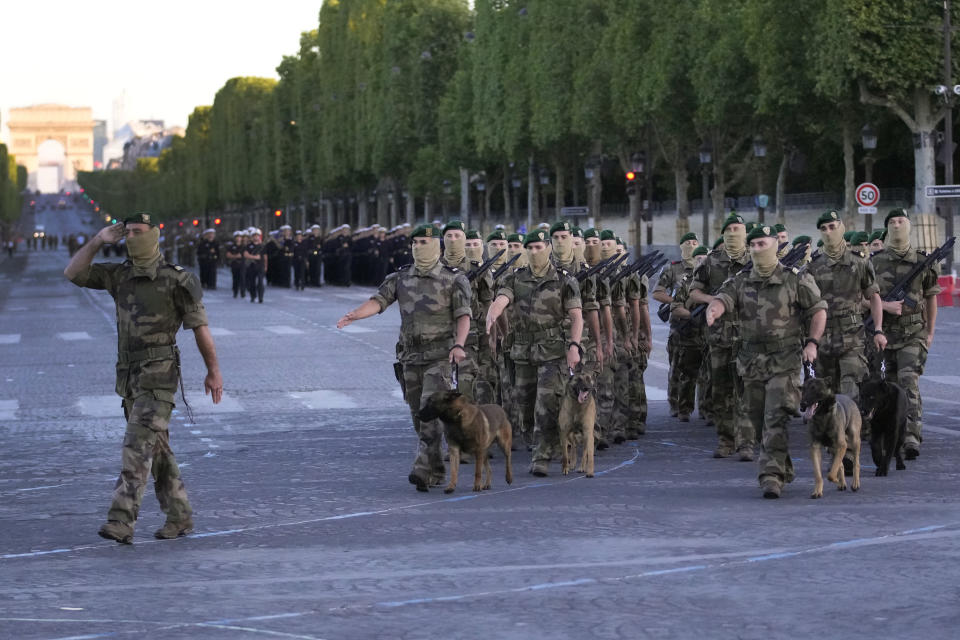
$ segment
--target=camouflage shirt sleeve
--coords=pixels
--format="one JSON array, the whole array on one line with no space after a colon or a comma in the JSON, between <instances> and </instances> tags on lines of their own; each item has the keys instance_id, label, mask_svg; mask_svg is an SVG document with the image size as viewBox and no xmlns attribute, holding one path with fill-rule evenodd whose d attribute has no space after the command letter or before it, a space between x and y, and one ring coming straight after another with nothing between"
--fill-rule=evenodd
<instances>
[{"instance_id":1,"label":"camouflage shirt sleeve","mask_svg":"<svg viewBox=\"0 0 960 640\"><path fill-rule=\"evenodd\" d=\"M579 286L575 278L568 276L561 276L563 280L563 299L564 309L568 311L572 309L581 309L582 305Z\"/></svg>"},{"instance_id":2,"label":"camouflage shirt sleeve","mask_svg":"<svg viewBox=\"0 0 960 640\"><path fill-rule=\"evenodd\" d=\"M490 304L494 298L494 289L495 285L492 276L488 270L481 278L478 287L478 298L486 307Z\"/></svg>"},{"instance_id":3,"label":"camouflage shirt sleeve","mask_svg":"<svg viewBox=\"0 0 960 640\"><path fill-rule=\"evenodd\" d=\"M121 263L96 263L90 265L85 272L82 272L70 280L77 286L98 290L110 290L112 287L114 273L121 265Z\"/></svg>"},{"instance_id":4,"label":"camouflage shirt sleeve","mask_svg":"<svg viewBox=\"0 0 960 640\"><path fill-rule=\"evenodd\" d=\"M634 274L630 276L627 284L626 295L627 299L631 301L635 300L639 300L641 304L648 304L647 296L649 280L645 274L642 278Z\"/></svg>"},{"instance_id":5,"label":"camouflage shirt sleeve","mask_svg":"<svg viewBox=\"0 0 960 640\"><path fill-rule=\"evenodd\" d=\"M709 255L705 262L696 268L690 286L691 290L697 290L705 292L710 292L710 259Z\"/></svg>"},{"instance_id":6,"label":"camouflage shirt sleeve","mask_svg":"<svg viewBox=\"0 0 960 640\"><path fill-rule=\"evenodd\" d=\"M672 265L662 271L659 277L656 287L654 288L654 292L663 291L668 291L672 289L674 285L675 275Z\"/></svg>"},{"instance_id":7,"label":"camouflage shirt sleeve","mask_svg":"<svg viewBox=\"0 0 960 640\"><path fill-rule=\"evenodd\" d=\"M453 284L454 289L451 296L451 306L454 319L464 316L472 317L471 309L472 291L470 283L466 276L461 273L457 274Z\"/></svg>"},{"instance_id":8,"label":"camouflage shirt sleeve","mask_svg":"<svg viewBox=\"0 0 960 640\"><path fill-rule=\"evenodd\" d=\"M504 276L496 293L496 297L503 296L507 297L511 305L514 301L514 292L515 272L510 272Z\"/></svg>"},{"instance_id":9,"label":"camouflage shirt sleeve","mask_svg":"<svg viewBox=\"0 0 960 640\"><path fill-rule=\"evenodd\" d=\"M807 321L819 310L826 310L828 305L826 301L822 299L820 291L812 275L805 272L798 275L798 302L801 309L803 319Z\"/></svg>"},{"instance_id":10,"label":"camouflage shirt sleeve","mask_svg":"<svg viewBox=\"0 0 960 640\"><path fill-rule=\"evenodd\" d=\"M879 286L877 282L874 268L870 260L866 259L862 261L861 282L860 283L862 294L867 299L871 298L874 293L879 293Z\"/></svg>"},{"instance_id":11,"label":"camouflage shirt sleeve","mask_svg":"<svg viewBox=\"0 0 960 640\"><path fill-rule=\"evenodd\" d=\"M178 279L178 285L174 292L174 303L178 313L181 317L184 329L194 329L198 327L209 325L208 320L202 300L202 289L196 275L190 272L182 271Z\"/></svg>"},{"instance_id":12,"label":"camouflage shirt sleeve","mask_svg":"<svg viewBox=\"0 0 960 640\"><path fill-rule=\"evenodd\" d=\"M738 275L724 282L716 296L723 304L726 313L731 313L735 311L737 298L738 286L742 279L743 275ZM696 286L699 281L695 280L690 287L695 289L700 288ZM817 291L818 296L819 298L819 291Z\"/></svg>"},{"instance_id":13,"label":"camouflage shirt sleeve","mask_svg":"<svg viewBox=\"0 0 960 640\"><path fill-rule=\"evenodd\" d=\"M926 298L938 295L942 292L942 288L938 285L939 265L936 264L932 267L924 271L921 277L923 282L921 282L923 293L923 297Z\"/></svg>"},{"instance_id":14,"label":"camouflage shirt sleeve","mask_svg":"<svg viewBox=\"0 0 960 640\"><path fill-rule=\"evenodd\" d=\"M373 295L370 299L376 301L380 306L380 314L396 300L397 294L397 284L400 271L389 274L385 279L378 289L377 293Z\"/></svg>"}]
</instances>

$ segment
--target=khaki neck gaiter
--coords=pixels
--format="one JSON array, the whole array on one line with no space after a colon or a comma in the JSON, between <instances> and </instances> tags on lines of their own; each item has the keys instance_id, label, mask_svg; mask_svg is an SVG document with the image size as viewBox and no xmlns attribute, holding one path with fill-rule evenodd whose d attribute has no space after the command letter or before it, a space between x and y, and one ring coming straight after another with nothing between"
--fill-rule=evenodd
<instances>
[{"instance_id":1,"label":"khaki neck gaiter","mask_svg":"<svg viewBox=\"0 0 960 640\"><path fill-rule=\"evenodd\" d=\"M601 246L598 244L586 244L584 247L584 258L589 266L594 266L601 261Z\"/></svg>"},{"instance_id":2,"label":"khaki neck gaiter","mask_svg":"<svg viewBox=\"0 0 960 640\"><path fill-rule=\"evenodd\" d=\"M686 268L694 268L695 264L695 261L693 257L693 253L696 247L693 246L686 242L680 245L681 255L681 261Z\"/></svg>"},{"instance_id":3,"label":"khaki neck gaiter","mask_svg":"<svg viewBox=\"0 0 960 640\"><path fill-rule=\"evenodd\" d=\"M617 245L610 247L604 247L602 244L600 247L600 255L601 261L606 260L612 257L618 253Z\"/></svg>"},{"instance_id":4,"label":"khaki neck gaiter","mask_svg":"<svg viewBox=\"0 0 960 640\"><path fill-rule=\"evenodd\" d=\"M412 248L412 253L416 269L422 273L430 271L436 264L440 257L440 244L439 239L434 239L425 244L414 244Z\"/></svg>"},{"instance_id":5,"label":"khaki neck gaiter","mask_svg":"<svg viewBox=\"0 0 960 640\"><path fill-rule=\"evenodd\" d=\"M537 253L526 252L529 262L531 271L535 277L543 277L549 268L552 250L549 244L545 249Z\"/></svg>"},{"instance_id":6,"label":"khaki neck gaiter","mask_svg":"<svg viewBox=\"0 0 960 640\"><path fill-rule=\"evenodd\" d=\"M746 233L745 229L734 232L728 228L723 234L724 244L724 249L731 258L738 261L744 257L747 251L746 246Z\"/></svg>"},{"instance_id":7,"label":"khaki neck gaiter","mask_svg":"<svg viewBox=\"0 0 960 640\"><path fill-rule=\"evenodd\" d=\"M832 231L821 230L821 237L823 241L823 253L833 260L841 259L846 250L846 243L843 237L846 228L842 222Z\"/></svg>"},{"instance_id":8,"label":"khaki neck gaiter","mask_svg":"<svg viewBox=\"0 0 960 640\"><path fill-rule=\"evenodd\" d=\"M574 256L574 251L572 237L567 237L562 239L557 238L552 241L552 250L555 255L558 262L563 265L571 264Z\"/></svg>"},{"instance_id":9,"label":"khaki neck gaiter","mask_svg":"<svg viewBox=\"0 0 960 640\"><path fill-rule=\"evenodd\" d=\"M147 232L127 237L126 242L127 253L133 262L135 266L143 268L150 265L161 257L159 246L159 228L153 226Z\"/></svg>"},{"instance_id":10,"label":"khaki neck gaiter","mask_svg":"<svg viewBox=\"0 0 960 640\"><path fill-rule=\"evenodd\" d=\"M494 271L498 269L508 260L508 252L505 252L498 257L491 267ZM492 257L498 253L501 249L497 247L491 243L487 243L487 250L488 256Z\"/></svg>"},{"instance_id":11,"label":"khaki neck gaiter","mask_svg":"<svg viewBox=\"0 0 960 640\"><path fill-rule=\"evenodd\" d=\"M768 277L774 270L778 263L777 250L777 246L775 242L774 244L767 248L762 250L749 249L753 263L753 270L759 275L764 278Z\"/></svg>"},{"instance_id":12,"label":"khaki neck gaiter","mask_svg":"<svg viewBox=\"0 0 960 640\"><path fill-rule=\"evenodd\" d=\"M456 239L444 239L444 258L448 264L457 265L461 263L465 256L465 237L460 237Z\"/></svg>"},{"instance_id":13,"label":"khaki neck gaiter","mask_svg":"<svg viewBox=\"0 0 960 640\"><path fill-rule=\"evenodd\" d=\"M888 227L885 243L885 247L889 247L896 254L901 257L905 256L910 248L910 237L911 223L906 219L905 223L898 227Z\"/></svg>"},{"instance_id":14,"label":"khaki neck gaiter","mask_svg":"<svg viewBox=\"0 0 960 640\"><path fill-rule=\"evenodd\" d=\"M579 264L585 262L585 245L581 244L574 244L573 249L575 263L576 262Z\"/></svg>"},{"instance_id":15,"label":"khaki neck gaiter","mask_svg":"<svg viewBox=\"0 0 960 640\"><path fill-rule=\"evenodd\" d=\"M465 248L465 253L468 260L474 262L483 262L483 246L479 247L469 247Z\"/></svg>"},{"instance_id":16,"label":"khaki neck gaiter","mask_svg":"<svg viewBox=\"0 0 960 640\"><path fill-rule=\"evenodd\" d=\"M508 258L513 258L514 256L519 254L519 258L513 263L512 268L517 269L528 266L528 260L526 251L522 248L518 249L509 248L508 251Z\"/></svg>"}]
</instances>

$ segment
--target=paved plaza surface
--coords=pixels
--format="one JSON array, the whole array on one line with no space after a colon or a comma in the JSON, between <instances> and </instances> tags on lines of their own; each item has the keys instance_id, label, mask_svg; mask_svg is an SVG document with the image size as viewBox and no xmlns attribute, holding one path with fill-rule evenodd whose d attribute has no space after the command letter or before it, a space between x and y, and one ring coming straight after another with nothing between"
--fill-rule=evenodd
<instances>
[{"instance_id":1,"label":"paved plaza surface","mask_svg":"<svg viewBox=\"0 0 960 640\"><path fill-rule=\"evenodd\" d=\"M417 493L406 480L417 443L391 367L399 320L395 308L338 332L335 320L370 296L372 289L327 287L303 291L268 289L263 305L231 298L227 271L205 300L222 367L227 396L218 407L202 394L203 364L189 332L180 334L187 397L196 419L190 421L179 397L170 435L195 512L196 532L187 538L157 542L151 533L164 522L151 487L147 490L132 547L98 538L119 467L124 424L119 398L113 395L116 343L113 305L108 293L80 290L61 276L69 255L63 248L0 258L0 638L518 638L954 638L960 625L960 374L960 311L943 308L923 387L926 414L921 457L885 478L874 477L868 445L863 446L863 489L840 493L828 483L823 500L809 499L813 484L804 424L793 423L790 441L798 476L777 502L760 498L755 463L711 459L716 437L701 419L684 425L668 417L666 399L665 326L655 319L655 350L647 377L651 402L647 435L597 454L597 477L561 476L556 462L545 479L528 475L529 452L516 452L514 485L505 485L501 455L493 459L493 489L471 493L472 465L463 466L457 493ZM37 216L80 215L61 211Z\"/></svg>"}]
</instances>

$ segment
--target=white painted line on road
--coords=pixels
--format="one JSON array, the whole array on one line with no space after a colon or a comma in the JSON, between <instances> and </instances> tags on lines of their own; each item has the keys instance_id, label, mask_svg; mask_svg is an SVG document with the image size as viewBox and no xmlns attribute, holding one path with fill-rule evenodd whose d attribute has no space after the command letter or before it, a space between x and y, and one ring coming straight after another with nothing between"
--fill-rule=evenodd
<instances>
[{"instance_id":1,"label":"white painted line on road","mask_svg":"<svg viewBox=\"0 0 960 640\"><path fill-rule=\"evenodd\" d=\"M213 404L212 400L207 395L200 403L191 402L191 407L194 414L212 414L235 413L243 412L245 409L237 399L224 392L222 395L221 402L217 404Z\"/></svg>"},{"instance_id":2,"label":"white painted line on road","mask_svg":"<svg viewBox=\"0 0 960 640\"><path fill-rule=\"evenodd\" d=\"M16 413L19 408L19 403L17 399L11 400L0 400L0 420L16 420Z\"/></svg>"},{"instance_id":3,"label":"white painted line on road","mask_svg":"<svg viewBox=\"0 0 960 640\"><path fill-rule=\"evenodd\" d=\"M21 334L0 334L0 344L18 344L21 338Z\"/></svg>"},{"instance_id":4,"label":"white painted line on road","mask_svg":"<svg viewBox=\"0 0 960 640\"><path fill-rule=\"evenodd\" d=\"M11 311L18 312L27 311L28 309L27 307L17 306L15 307L11 307L6 310Z\"/></svg>"},{"instance_id":5,"label":"white painted line on road","mask_svg":"<svg viewBox=\"0 0 960 640\"><path fill-rule=\"evenodd\" d=\"M99 395L97 396L80 396L77 401L77 405L83 415L93 417L118 417L122 419L123 413L120 396L114 395Z\"/></svg>"},{"instance_id":6,"label":"white painted line on road","mask_svg":"<svg viewBox=\"0 0 960 640\"><path fill-rule=\"evenodd\" d=\"M941 427L932 426L924 424L923 427L923 431L933 432L935 433L947 435L960 437L960 431Z\"/></svg>"},{"instance_id":7,"label":"white painted line on road","mask_svg":"<svg viewBox=\"0 0 960 640\"><path fill-rule=\"evenodd\" d=\"M360 300L364 301L370 299L371 295L368 293L338 293L333 295L336 297L349 300Z\"/></svg>"},{"instance_id":8,"label":"white painted line on road","mask_svg":"<svg viewBox=\"0 0 960 640\"><path fill-rule=\"evenodd\" d=\"M646 397L648 401L664 401L668 400L667 390L654 386L646 385Z\"/></svg>"},{"instance_id":9,"label":"white painted line on road","mask_svg":"<svg viewBox=\"0 0 960 640\"><path fill-rule=\"evenodd\" d=\"M57 304L48 305L50 309L76 309L80 306L75 303L61 303Z\"/></svg>"},{"instance_id":10,"label":"white painted line on road","mask_svg":"<svg viewBox=\"0 0 960 640\"><path fill-rule=\"evenodd\" d=\"M356 334L365 333L371 333L376 331L366 327L358 326L351 324L340 330L346 333Z\"/></svg>"},{"instance_id":11,"label":"white painted line on road","mask_svg":"<svg viewBox=\"0 0 960 640\"><path fill-rule=\"evenodd\" d=\"M62 340L66 341L89 340L93 339L88 333L84 331L80 331L76 332L63 332L57 333L57 337Z\"/></svg>"},{"instance_id":12,"label":"white painted line on road","mask_svg":"<svg viewBox=\"0 0 960 640\"><path fill-rule=\"evenodd\" d=\"M283 325L278 325L276 326L269 326L265 327L266 330L278 335L300 335L304 333L304 332L298 329L289 326Z\"/></svg>"},{"instance_id":13,"label":"white painted line on road","mask_svg":"<svg viewBox=\"0 0 960 640\"><path fill-rule=\"evenodd\" d=\"M402 401L405 401L405 396L404 398L403 390L400 388L395 388L391 393L392 396Z\"/></svg>"},{"instance_id":14,"label":"white painted line on road","mask_svg":"<svg viewBox=\"0 0 960 640\"><path fill-rule=\"evenodd\" d=\"M960 376L937 376L923 375L922 380L933 382L939 384L953 386L960 386Z\"/></svg>"},{"instance_id":15,"label":"white painted line on road","mask_svg":"<svg viewBox=\"0 0 960 640\"><path fill-rule=\"evenodd\" d=\"M317 391L297 392L287 394L292 398L298 401L309 409L354 409L358 407L358 403L344 393L332 390L315 390Z\"/></svg>"},{"instance_id":16,"label":"white painted line on road","mask_svg":"<svg viewBox=\"0 0 960 640\"><path fill-rule=\"evenodd\" d=\"M209 330L212 336L231 336L236 335L234 332L222 327L209 327Z\"/></svg>"}]
</instances>

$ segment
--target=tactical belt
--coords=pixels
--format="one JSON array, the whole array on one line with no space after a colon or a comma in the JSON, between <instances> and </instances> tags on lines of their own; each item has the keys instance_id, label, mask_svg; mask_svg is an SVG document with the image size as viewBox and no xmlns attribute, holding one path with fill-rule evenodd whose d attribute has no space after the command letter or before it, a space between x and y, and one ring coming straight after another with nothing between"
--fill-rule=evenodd
<instances>
[{"instance_id":1,"label":"tactical belt","mask_svg":"<svg viewBox=\"0 0 960 640\"><path fill-rule=\"evenodd\" d=\"M151 360L177 359L178 355L178 351L175 345L168 346L152 347L144 350L129 352L118 352L118 362L122 364Z\"/></svg>"},{"instance_id":2,"label":"tactical belt","mask_svg":"<svg viewBox=\"0 0 960 640\"><path fill-rule=\"evenodd\" d=\"M565 333L562 328L552 328L535 331L523 331L515 332L515 342L520 343L532 343L540 340L553 338L554 339L564 339Z\"/></svg>"},{"instance_id":3,"label":"tactical belt","mask_svg":"<svg viewBox=\"0 0 960 640\"><path fill-rule=\"evenodd\" d=\"M740 350L745 352L762 354L800 348L800 334L793 334L793 335L777 338L764 338L758 337L754 339L743 337L740 346Z\"/></svg>"},{"instance_id":4,"label":"tactical belt","mask_svg":"<svg viewBox=\"0 0 960 640\"><path fill-rule=\"evenodd\" d=\"M923 324L923 313L914 313L905 315L897 316L886 314L884 321L885 326L888 324L892 324L898 326L908 326L916 324Z\"/></svg>"},{"instance_id":5,"label":"tactical belt","mask_svg":"<svg viewBox=\"0 0 960 640\"><path fill-rule=\"evenodd\" d=\"M851 313L839 315L829 316L828 315L827 326L831 328L837 328L844 329L850 327L863 325L863 317L858 314Z\"/></svg>"}]
</instances>

